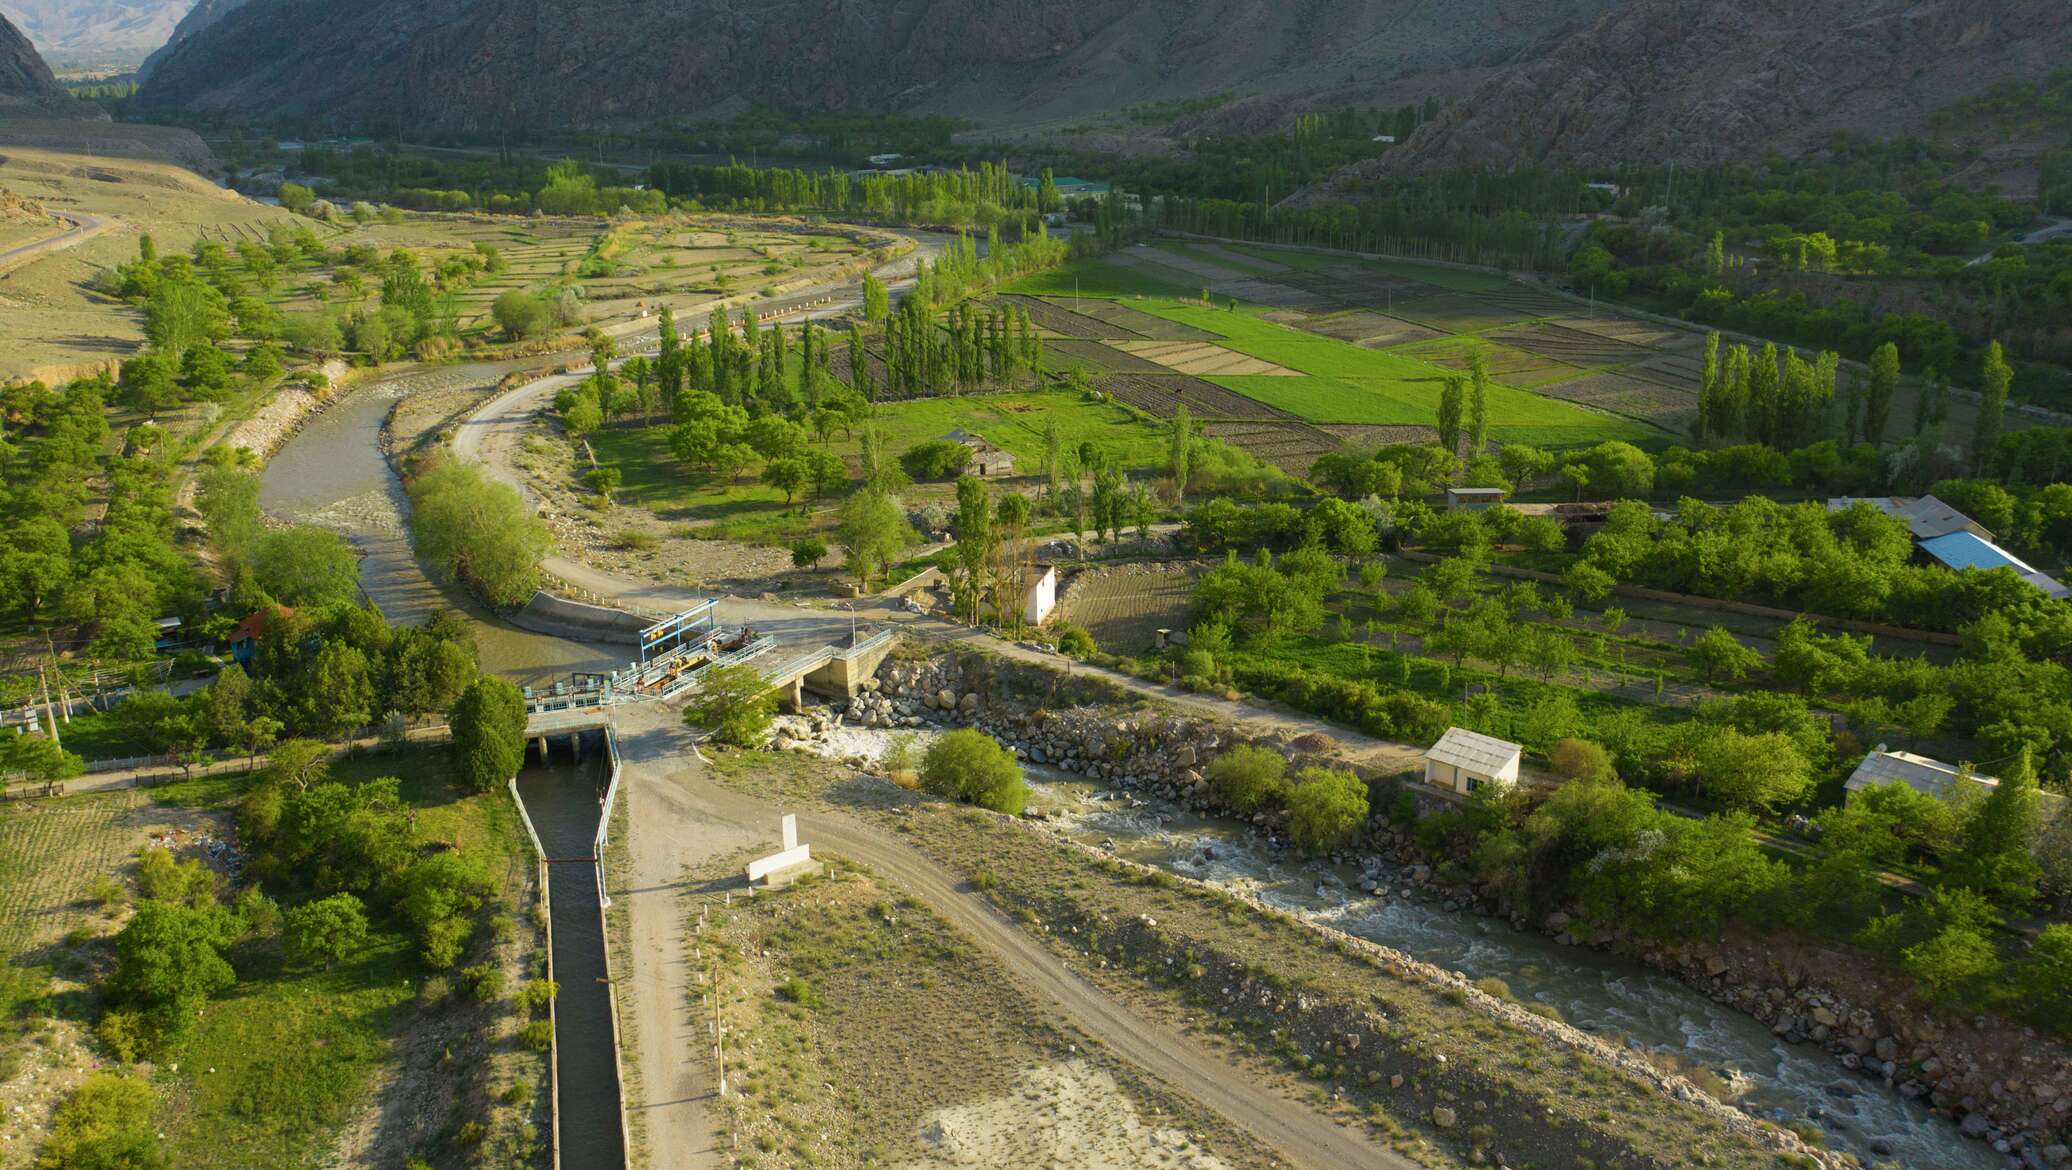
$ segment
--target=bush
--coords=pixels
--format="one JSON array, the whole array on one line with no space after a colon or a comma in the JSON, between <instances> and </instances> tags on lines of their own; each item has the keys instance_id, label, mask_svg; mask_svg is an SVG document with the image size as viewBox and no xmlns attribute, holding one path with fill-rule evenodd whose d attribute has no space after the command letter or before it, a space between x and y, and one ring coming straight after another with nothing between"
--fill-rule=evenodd
<instances>
[{"instance_id":1,"label":"bush","mask_svg":"<svg viewBox=\"0 0 2072 1170\"><path fill-rule=\"evenodd\" d=\"M1061 623L1057 628L1056 635L1059 652L1069 657L1083 659L1091 656L1099 651L1093 636L1082 627L1069 623Z\"/></svg>"},{"instance_id":2,"label":"bush","mask_svg":"<svg viewBox=\"0 0 2072 1170\"><path fill-rule=\"evenodd\" d=\"M546 1052L552 1047L554 1036L554 1024L545 1018L528 1022L520 1031L520 1040L528 1049L538 1052Z\"/></svg>"},{"instance_id":3,"label":"bush","mask_svg":"<svg viewBox=\"0 0 2072 1170\"><path fill-rule=\"evenodd\" d=\"M502 997L507 979L501 966L486 962L463 969L460 973L462 984L477 1003L488 1003Z\"/></svg>"},{"instance_id":4,"label":"bush","mask_svg":"<svg viewBox=\"0 0 2072 1170\"><path fill-rule=\"evenodd\" d=\"M971 450L958 441L939 439L916 444L900 457L902 466L915 481L947 481L961 475L970 464Z\"/></svg>"},{"instance_id":5,"label":"bush","mask_svg":"<svg viewBox=\"0 0 2072 1170\"><path fill-rule=\"evenodd\" d=\"M1297 774L1295 785L1287 797L1290 835L1298 847L1309 853L1322 853L1350 842L1364 826L1370 808L1366 783L1348 771L1311 767Z\"/></svg>"},{"instance_id":6,"label":"bush","mask_svg":"<svg viewBox=\"0 0 2072 1170\"><path fill-rule=\"evenodd\" d=\"M148 1080L103 1071L90 1075L52 1117L52 1133L43 1146L37 1165L42 1170L161 1170L168 1165L152 1122L156 1101Z\"/></svg>"},{"instance_id":7,"label":"bush","mask_svg":"<svg viewBox=\"0 0 2072 1170\"><path fill-rule=\"evenodd\" d=\"M365 942L367 930L364 907L358 898L349 893L339 893L289 910L284 915L283 944L291 960L310 965L332 966Z\"/></svg>"},{"instance_id":8,"label":"bush","mask_svg":"<svg viewBox=\"0 0 2072 1170\"><path fill-rule=\"evenodd\" d=\"M945 735L929 748L922 766L920 781L923 790L940 797L957 800L1011 815L1019 815L1027 803L1028 789L1020 766L1009 751L983 732L962 728Z\"/></svg>"},{"instance_id":9,"label":"bush","mask_svg":"<svg viewBox=\"0 0 2072 1170\"><path fill-rule=\"evenodd\" d=\"M776 987L775 993L781 1000L809 1008L817 1008L822 1004L822 1000L808 982L797 976L792 976Z\"/></svg>"},{"instance_id":10,"label":"bush","mask_svg":"<svg viewBox=\"0 0 2072 1170\"><path fill-rule=\"evenodd\" d=\"M1285 792L1286 759L1278 753L1266 748L1241 746L1225 753L1210 763L1203 774L1211 790L1226 807L1239 814L1247 815L1277 803Z\"/></svg>"},{"instance_id":11,"label":"bush","mask_svg":"<svg viewBox=\"0 0 2072 1170\"><path fill-rule=\"evenodd\" d=\"M558 983L551 980L529 980L514 996L514 1004L517 1010L528 1015L546 1008L558 996Z\"/></svg>"},{"instance_id":12,"label":"bush","mask_svg":"<svg viewBox=\"0 0 2072 1170\"><path fill-rule=\"evenodd\" d=\"M802 569L811 569L828 555L828 548L824 541L817 538L805 538L792 545L791 556L794 567Z\"/></svg>"}]
</instances>

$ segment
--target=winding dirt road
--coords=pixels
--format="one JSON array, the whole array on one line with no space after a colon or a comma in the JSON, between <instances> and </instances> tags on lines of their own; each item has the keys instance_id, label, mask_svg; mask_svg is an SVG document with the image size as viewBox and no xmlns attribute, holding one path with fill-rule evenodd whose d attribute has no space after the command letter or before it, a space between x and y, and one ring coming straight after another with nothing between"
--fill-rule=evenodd
<instances>
[{"instance_id":1,"label":"winding dirt road","mask_svg":"<svg viewBox=\"0 0 2072 1170\"><path fill-rule=\"evenodd\" d=\"M52 211L51 215L73 225L71 229L59 235L25 244L0 252L0 270L5 270L55 252L70 248L106 230L109 222L101 217L82 212Z\"/></svg>"},{"instance_id":2,"label":"winding dirt road","mask_svg":"<svg viewBox=\"0 0 2072 1170\"><path fill-rule=\"evenodd\" d=\"M690 1015L687 964L689 907L680 878L681 867L727 856L750 844L772 839L781 809L713 782L691 751L690 737L670 707L647 705L622 709L618 719L634 884L617 897L629 900L637 962L627 980L644 1089L640 1103L648 1122L651 1164L657 1170L720 1164L699 1105L713 1093L710 1041ZM1227 1119L1296 1166L1316 1170L1415 1170L1418 1164L1277 1092L1181 1032L1139 1014L1077 974L960 880L886 830L835 813L801 814L801 833L815 847L869 866L941 914L997 960L1026 992L1148 1074Z\"/></svg>"}]
</instances>

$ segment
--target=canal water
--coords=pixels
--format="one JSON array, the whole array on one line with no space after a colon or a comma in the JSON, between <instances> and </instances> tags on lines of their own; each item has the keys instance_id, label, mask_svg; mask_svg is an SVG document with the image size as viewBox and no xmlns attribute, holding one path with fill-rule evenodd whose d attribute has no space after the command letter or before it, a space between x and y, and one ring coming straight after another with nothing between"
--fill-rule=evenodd
<instances>
[{"instance_id":1,"label":"canal water","mask_svg":"<svg viewBox=\"0 0 2072 1170\"><path fill-rule=\"evenodd\" d=\"M552 741L550 761L542 765L534 755L518 778L518 792L547 857L554 975L560 987L555 1006L558 1053L559 1138L562 1170L623 1170L626 1159L611 1000L596 867L591 861L608 776L602 733L583 733L582 764L574 763L566 735Z\"/></svg>"},{"instance_id":2,"label":"canal water","mask_svg":"<svg viewBox=\"0 0 2072 1170\"><path fill-rule=\"evenodd\" d=\"M1846 1071L1813 1045L1787 1045L1759 1021L1635 963L1514 930L1505 922L1446 911L1435 903L1398 896L1377 899L1359 890L1355 870L1274 854L1247 829L1160 801L1114 793L1069 774L1031 767L1034 807L1052 813L1054 826L1086 844L1108 844L1120 856L1253 895L1261 901L1475 978L1498 977L1521 999L1551 1004L1568 1024L1670 1057L1686 1069L1706 1069L1726 1084L1730 1100L1756 1114L1780 1121L1808 1120L1822 1128L1830 1148L1851 1151L1867 1164L1895 1162L1909 1170L1993 1170L2008 1163L1984 1144L1962 1138L1956 1127L1875 1082Z\"/></svg>"},{"instance_id":3,"label":"canal water","mask_svg":"<svg viewBox=\"0 0 2072 1170\"><path fill-rule=\"evenodd\" d=\"M289 522L327 527L342 533L362 555L361 578L366 593L392 622L416 625L441 609L458 609L474 619L483 668L524 685L540 686L565 679L572 672L612 671L626 666L628 647L585 643L520 630L495 619L459 587L430 579L412 553L407 530L408 497L379 445L382 427L395 401L410 394L459 386L493 386L511 364L469 364L413 373L360 387L316 417L269 460L261 476L260 506L270 515Z\"/></svg>"}]
</instances>

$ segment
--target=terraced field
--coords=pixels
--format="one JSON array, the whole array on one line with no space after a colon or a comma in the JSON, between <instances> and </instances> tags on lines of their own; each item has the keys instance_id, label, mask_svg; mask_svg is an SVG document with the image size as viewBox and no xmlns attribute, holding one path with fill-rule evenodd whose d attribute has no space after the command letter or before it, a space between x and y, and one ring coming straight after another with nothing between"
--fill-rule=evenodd
<instances>
[{"instance_id":1,"label":"terraced field","mask_svg":"<svg viewBox=\"0 0 2072 1170\"><path fill-rule=\"evenodd\" d=\"M1309 423L1294 421L1276 422L1214 422L1204 426L1203 433L1209 437L1222 440L1265 462L1270 463L1295 476L1306 477L1318 458L1339 450L1344 444L1330 433Z\"/></svg>"},{"instance_id":2,"label":"terraced field","mask_svg":"<svg viewBox=\"0 0 2072 1170\"><path fill-rule=\"evenodd\" d=\"M1193 585L1200 571L1193 565L1132 566L1095 570L1070 583L1059 608L1063 619L1088 629L1101 649L1114 653L1141 654L1154 648L1158 628L1179 629L1184 625Z\"/></svg>"},{"instance_id":3,"label":"terraced field","mask_svg":"<svg viewBox=\"0 0 2072 1170\"><path fill-rule=\"evenodd\" d=\"M1131 336L1156 340L1216 340L1220 334L1149 313L1116 301L1097 298L1084 298L1070 303L1052 299L1054 307L1102 322Z\"/></svg>"},{"instance_id":4,"label":"terraced field","mask_svg":"<svg viewBox=\"0 0 2072 1170\"><path fill-rule=\"evenodd\" d=\"M1097 388L1134 408L1161 419L1173 418L1179 406L1184 404L1194 419L1285 419L1294 417L1251 398L1201 379L1173 375L1162 371L1156 376L1118 374L1102 377L1095 382Z\"/></svg>"}]
</instances>

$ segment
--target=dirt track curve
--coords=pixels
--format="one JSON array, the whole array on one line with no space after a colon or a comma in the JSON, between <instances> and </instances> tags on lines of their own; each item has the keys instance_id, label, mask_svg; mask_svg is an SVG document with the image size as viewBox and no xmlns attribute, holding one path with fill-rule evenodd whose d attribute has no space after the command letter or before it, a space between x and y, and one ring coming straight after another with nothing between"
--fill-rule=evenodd
<instances>
[{"instance_id":1,"label":"dirt track curve","mask_svg":"<svg viewBox=\"0 0 2072 1170\"><path fill-rule=\"evenodd\" d=\"M1077 974L963 883L889 832L838 814L801 813L801 836L816 847L868 866L932 907L1003 964L1010 977L1073 1024L1176 1092L1193 1099L1306 1170L1415 1170L1417 1163L1264 1086L1194 1039L1136 1013ZM692 864L774 836L778 807L715 784L693 756L673 709L656 706L623 709L620 721L629 817L627 848L652 882L655 863ZM665 1084L648 1079L650 1133L657 1167L690 1165L669 1153L712 1156L708 1128L694 1124L690 1110L666 1108L688 1097L709 1094L710 1060L703 1036L685 1017L681 974L687 906L676 899L675 938L640 930L636 911L636 959L629 989L640 1024L637 1063L670 1078ZM660 902L638 877L630 896ZM680 1139L661 1132L682 1128Z\"/></svg>"}]
</instances>

